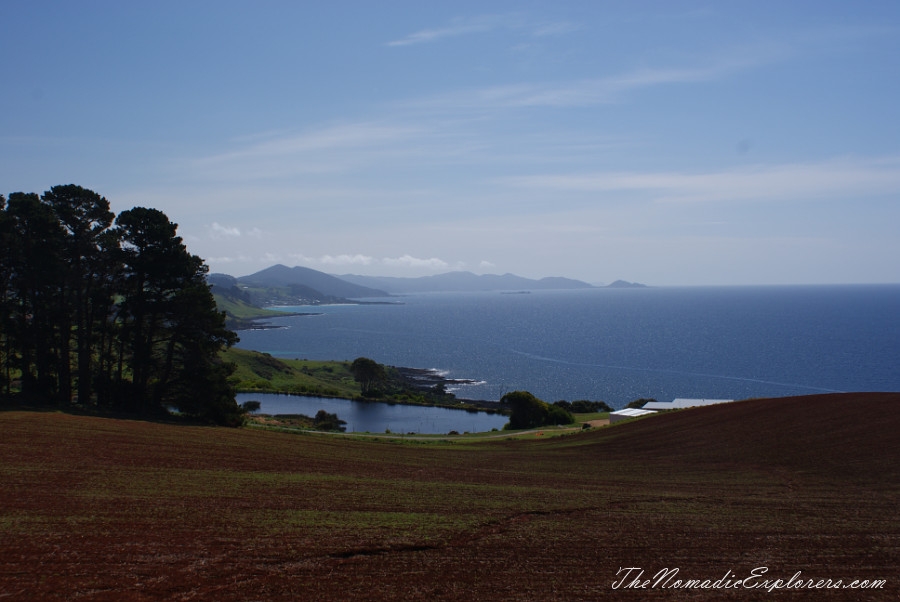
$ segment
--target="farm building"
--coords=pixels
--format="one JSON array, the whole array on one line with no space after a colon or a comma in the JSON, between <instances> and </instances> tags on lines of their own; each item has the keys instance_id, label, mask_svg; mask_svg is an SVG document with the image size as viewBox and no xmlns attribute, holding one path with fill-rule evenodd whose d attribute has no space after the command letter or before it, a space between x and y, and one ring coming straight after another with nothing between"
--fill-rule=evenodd
<instances>
[{"instance_id":1,"label":"farm building","mask_svg":"<svg viewBox=\"0 0 900 602\"><path fill-rule=\"evenodd\" d=\"M735 400L729 399L688 399L681 398L675 399L671 402L649 402L643 405L643 409L650 410L663 410L680 409L733 402Z\"/></svg>"},{"instance_id":2,"label":"farm building","mask_svg":"<svg viewBox=\"0 0 900 602\"><path fill-rule=\"evenodd\" d=\"M642 409L628 408L609 413L609 418L610 424L633 418L652 414L657 412L652 410Z\"/></svg>"}]
</instances>

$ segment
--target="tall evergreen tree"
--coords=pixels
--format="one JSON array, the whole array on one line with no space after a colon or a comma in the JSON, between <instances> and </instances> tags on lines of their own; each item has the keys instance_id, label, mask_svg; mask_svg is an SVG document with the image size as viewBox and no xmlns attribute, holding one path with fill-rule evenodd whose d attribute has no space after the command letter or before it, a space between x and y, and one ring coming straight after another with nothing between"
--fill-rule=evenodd
<instances>
[{"instance_id":1,"label":"tall evergreen tree","mask_svg":"<svg viewBox=\"0 0 900 602\"><path fill-rule=\"evenodd\" d=\"M43 195L14 193L0 201L0 392L8 397L15 392L30 401L69 404L75 396L82 405L93 404L144 413L161 413L171 406L188 415L219 424L240 425L243 415L227 379L235 367L220 360L219 351L237 342L237 336L225 327L224 314L219 312L205 279L207 268L201 258L187 252L174 224L159 210L138 207L114 217L105 198L78 185L55 186Z\"/></svg>"},{"instance_id":2,"label":"tall evergreen tree","mask_svg":"<svg viewBox=\"0 0 900 602\"><path fill-rule=\"evenodd\" d=\"M12 340L9 335L11 330L13 312L11 288L12 267L10 257L13 251L12 240L11 220L6 210L6 198L0 193L0 391L2 391L2 397L9 397L11 393L12 373L11 359L13 351Z\"/></svg>"},{"instance_id":3,"label":"tall evergreen tree","mask_svg":"<svg viewBox=\"0 0 900 602\"><path fill-rule=\"evenodd\" d=\"M112 223L114 215L107 200L93 191L72 184L53 187L43 195L42 200L51 207L66 232L64 255L68 264L61 300L64 309L61 313L60 333L62 346L63 363L68 366L69 341L74 327L77 364L77 392L79 401L83 404L90 403L92 392L92 376L96 350L92 343L97 322L108 319L106 313L110 306L109 299L98 291L108 293L98 286L98 276L107 271L100 241ZM61 396L71 397L71 381L66 369L61 376Z\"/></svg>"},{"instance_id":4,"label":"tall evergreen tree","mask_svg":"<svg viewBox=\"0 0 900 602\"><path fill-rule=\"evenodd\" d=\"M190 407L189 413L204 414L190 405L189 394L215 395L213 399L207 399L204 405L219 403L237 408L232 391L226 389L215 393L208 383L200 388L188 386L190 382L199 383L214 376L224 381L228 374L225 368L216 363L219 349L237 342L236 336L224 327L224 315L216 312L213 298L205 279L206 267L200 258L188 253L176 231L177 226L158 210L138 207L120 214L116 221L122 240L125 267L124 332L133 367L133 394L141 412L161 410L167 404Z\"/></svg>"},{"instance_id":5,"label":"tall evergreen tree","mask_svg":"<svg viewBox=\"0 0 900 602\"><path fill-rule=\"evenodd\" d=\"M108 229L99 239L100 254L101 260L97 265L93 275L95 282L92 288L92 298L91 303L95 354L95 365L92 376L93 380L92 389L98 405L106 407L117 405L118 394L122 388L122 383L119 359L123 356L117 352L122 348L121 329L121 306L119 302L123 293L123 277L124 269L118 229Z\"/></svg>"},{"instance_id":6,"label":"tall evergreen tree","mask_svg":"<svg viewBox=\"0 0 900 602\"><path fill-rule=\"evenodd\" d=\"M61 356L60 349L64 348L59 331L62 308L59 299L66 266L63 256L65 233L50 207L42 203L35 193L12 193L7 203L7 224L9 239L7 262L9 273L9 308L12 313L9 336L15 349L12 361L21 374L22 392L28 399L67 401L59 397Z\"/></svg>"}]
</instances>

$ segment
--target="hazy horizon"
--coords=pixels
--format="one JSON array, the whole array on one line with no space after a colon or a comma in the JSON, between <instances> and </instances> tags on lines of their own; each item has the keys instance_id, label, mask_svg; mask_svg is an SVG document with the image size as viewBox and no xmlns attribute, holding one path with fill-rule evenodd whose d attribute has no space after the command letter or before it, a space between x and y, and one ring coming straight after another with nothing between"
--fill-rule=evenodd
<instances>
[{"instance_id":1,"label":"hazy horizon","mask_svg":"<svg viewBox=\"0 0 900 602\"><path fill-rule=\"evenodd\" d=\"M592 281L562 276L557 273L551 273L534 276L526 276L511 272L480 272L466 269L454 270L454 269L422 275L403 275L395 276L381 273L363 274L348 271L340 272L327 271L303 265L274 264L246 273L232 273L225 271L210 271L210 274L222 274L233 277L239 280L248 277L272 267L280 265L289 268L299 267L312 269L337 278L350 277L393 278L417 278L446 275L452 273L469 273L479 276L505 276L509 275L536 280L561 277L583 282L598 287L603 287L620 282L641 285L652 288L679 287L757 287L780 286L883 286L900 285L898 282L818 282L796 283L766 283L714 284L689 284L671 283L662 285L634 280L627 278L615 278L605 281Z\"/></svg>"},{"instance_id":2,"label":"hazy horizon","mask_svg":"<svg viewBox=\"0 0 900 602\"><path fill-rule=\"evenodd\" d=\"M54 2L19 3L2 8L1 71L6 91L0 101L0 193L44 191L57 184L77 183L108 197L116 213L137 206L157 207L176 223L190 251L204 258L213 272L244 276L278 263L336 274L412 277L458 271L539 278L556 275L596 284L624 280L657 286L899 283L900 275L900 121L895 117L900 103L900 4L893 2L696 2L420 3L169 2L140 4L101 1L85 4Z\"/></svg>"}]
</instances>

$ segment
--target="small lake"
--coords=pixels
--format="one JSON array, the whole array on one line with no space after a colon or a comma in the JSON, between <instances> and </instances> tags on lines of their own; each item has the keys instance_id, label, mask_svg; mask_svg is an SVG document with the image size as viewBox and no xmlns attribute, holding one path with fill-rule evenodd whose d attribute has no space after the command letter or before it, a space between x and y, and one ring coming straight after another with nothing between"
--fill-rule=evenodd
<instances>
[{"instance_id":1,"label":"small lake","mask_svg":"<svg viewBox=\"0 0 900 602\"><path fill-rule=\"evenodd\" d=\"M320 410L335 414L342 420L346 421L346 432L360 432L383 433L388 429L393 433L446 434L451 431L476 433L502 429L509 417L503 415L435 407L355 401L340 399L260 393L240 393L235 397L239 405L247 401L260 401L261 407L257 414L302 414L312 417Z\"/></svg>"}]
</instances>

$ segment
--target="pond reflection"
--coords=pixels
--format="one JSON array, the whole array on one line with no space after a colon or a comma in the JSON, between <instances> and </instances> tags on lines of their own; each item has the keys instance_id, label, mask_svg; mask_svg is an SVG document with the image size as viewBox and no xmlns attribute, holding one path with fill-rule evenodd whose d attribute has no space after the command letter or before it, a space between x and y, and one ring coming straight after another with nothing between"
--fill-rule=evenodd
<instances>
[{"instance_id":1,"label":"pond reflection","mask_svg":"<svg viewBox=\"0 0 900 602\"><path fill-rule=\"evenodd\" d=\"M342 420L346 421L346 432L361 432L382 433L388 431L395 433L444 434L451 432L485 432L502 428L508 421L508 416L444 408L370 402L363 402L339 399L259 393L239 393L236 397L239 404L249 401L260 401L261 407L257 414L302 414L312 417L320 410L335 414Z\"/></svg>"}]
</instances>

